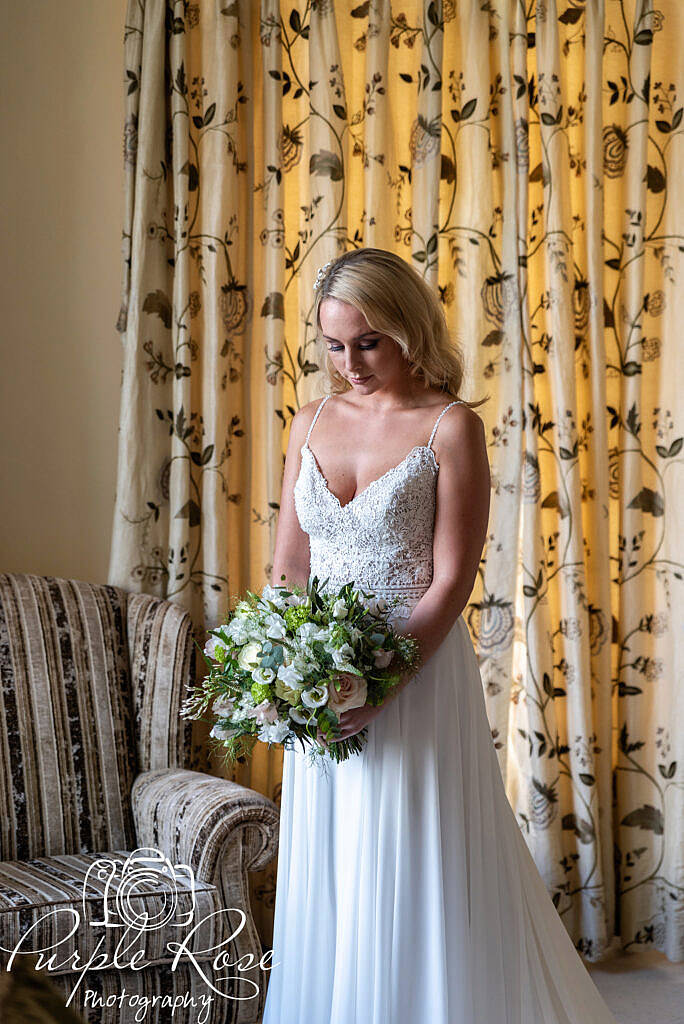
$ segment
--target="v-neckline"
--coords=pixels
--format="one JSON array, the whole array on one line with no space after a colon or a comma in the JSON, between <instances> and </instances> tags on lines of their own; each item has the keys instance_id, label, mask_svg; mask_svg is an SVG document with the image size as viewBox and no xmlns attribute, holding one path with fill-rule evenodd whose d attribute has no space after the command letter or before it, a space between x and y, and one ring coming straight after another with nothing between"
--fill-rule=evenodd
<instances>
[{"instance_id":1,"label":"v-neckline","mask_svg":"<svg viewBox=\"0 0 684 1024\"><path fill-rule=\"evenodd\" d=\"M337 496L331 489L325 476L322 471L314 454L306 442L302 447L301 452L307 451L311 458L314 468L326 491L336 504L339 509L343 511L350 507L355 501L364 495L373 487L404 466L404 465L416 451L430 451L435 469L439 469L433 449L427 445L415 445L400 462L390 468L380 476L372 480L362 490L358 492L346 503L342 504Z\"/></svg>"}]
</instances>

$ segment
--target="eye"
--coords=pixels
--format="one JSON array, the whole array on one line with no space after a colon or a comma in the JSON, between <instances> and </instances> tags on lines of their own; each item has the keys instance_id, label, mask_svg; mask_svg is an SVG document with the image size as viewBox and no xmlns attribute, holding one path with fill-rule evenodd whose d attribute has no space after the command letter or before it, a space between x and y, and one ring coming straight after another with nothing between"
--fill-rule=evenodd
<instances>
[{"instance_id":1,"label":"eye","mask_svg":"<svg viewBox=\"0 0 684 1024\"><path fill-rule=\"evenodd\" d=\"M368 350L372 349L377 346L379 339L375 338L377 339L373 339L365 344L358 346L363 350Z\"/></svg>"}]
</instances>

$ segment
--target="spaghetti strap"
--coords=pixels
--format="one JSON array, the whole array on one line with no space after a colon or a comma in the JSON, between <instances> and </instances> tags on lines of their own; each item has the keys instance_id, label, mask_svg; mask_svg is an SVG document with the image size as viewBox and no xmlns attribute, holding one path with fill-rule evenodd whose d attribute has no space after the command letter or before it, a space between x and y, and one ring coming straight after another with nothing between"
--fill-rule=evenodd
<instances>
[{"instance_id":1,"label":"spaghetti strap","mask_svg":"<svg viewBox=\"0 0 684 1024\"><path fill-rule=\"evenodd\" d=\"M431 449L438 426L445 413L453 406L458 404L462 404L462 400L455 400L447 405L442 411L435 422L428 444L426 448Z\"/></svg>"},{"instance_id":2,"label":"spaghetti strap","mask_svg":"<svg viewBox=\"0 0 684 1024\"><path fill-rule=\"evenodd\" d=\"M310 425L306 437L305 446L308 447L310 437L314 426L324 405L331 396L329 394L323 398L318 407Z\"/></svg>"}]
</instances>

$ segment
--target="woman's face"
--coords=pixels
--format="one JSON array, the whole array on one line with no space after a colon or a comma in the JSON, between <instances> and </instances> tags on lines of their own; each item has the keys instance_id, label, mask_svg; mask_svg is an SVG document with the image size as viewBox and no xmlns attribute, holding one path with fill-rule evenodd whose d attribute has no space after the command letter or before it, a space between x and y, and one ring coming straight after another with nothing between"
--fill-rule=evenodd
<instances>
[{"instance_id":1,"label":"woman's face","mask_svg":"<svg viewBox=\"0 0 684 1024\"><path fill-rule=\"evenodd\" d=\"M399 345L391 338L371 329L362 313L353 306L335 298L325 298L319 307L319 316L323 337L331 362L340 375L349 381L353 389L361 394L371 394L379 390L397 388L407 377L407 364Z\"/></svg>"}]
</instances>

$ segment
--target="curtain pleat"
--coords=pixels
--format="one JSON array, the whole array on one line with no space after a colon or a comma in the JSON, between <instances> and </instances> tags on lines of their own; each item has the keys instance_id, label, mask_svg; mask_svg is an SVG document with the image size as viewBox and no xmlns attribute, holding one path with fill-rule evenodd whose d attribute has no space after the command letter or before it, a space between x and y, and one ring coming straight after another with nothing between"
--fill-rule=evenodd
<instances>
[{"instance_id":1,"label":"curtain pleat","mask_svg":"<svg viewBox=\"0 0 684 1024\"><path fill-rule=\"evenodd\" d=\"M489 530L475 586L464 615L478 655L491 730L509 800L559 913L580 952L599 960L618 937L624 949L655 946L674 960L684 958L684 725L681 698L681 532L674 509L681 478L682 423L677 403L677 306L681 291L684 220L676 185L682 174L684 11L672 0L655 10L649 0L419 0L354 3L205 0L180 6L130 0L125 39L125 211L120 329L124 351L118 479L109 579L117 585L169 597L191 611L199 640L245 588L260 589L270 573L284 451L292 415L322 390L311 313L317 267L349 248L373 245L400 253L434 287L467 366L465 398L489 397L478 410L485 424L493 485ZM232 777L279 801L283 753L259 743L250 764L238 765ZM265 947L271 944L276 865L252 877L252 904ZM198 729L195 755L201 764L206 738Z\"/></svg>"}]
</instances>

